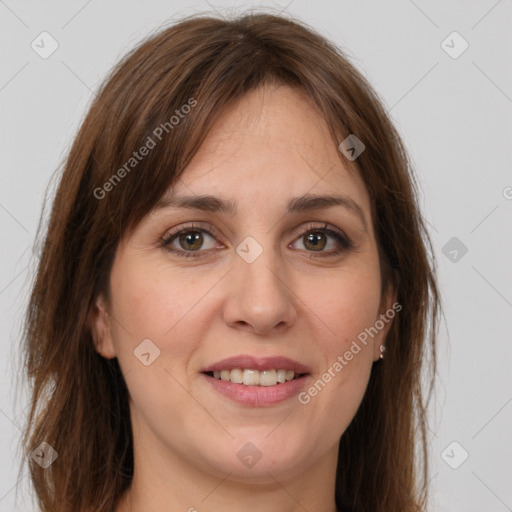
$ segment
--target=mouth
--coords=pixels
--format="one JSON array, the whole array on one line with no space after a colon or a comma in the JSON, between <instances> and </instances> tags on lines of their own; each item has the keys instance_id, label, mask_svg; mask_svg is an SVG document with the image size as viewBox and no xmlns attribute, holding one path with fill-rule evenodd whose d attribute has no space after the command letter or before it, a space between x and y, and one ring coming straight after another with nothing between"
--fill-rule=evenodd
<instances>
[{"instance_id":1,"label":"mouth","mask_svg":"<svg viewBox=\"0 0 512 512\"><path fill-rule=\"evenodd\" d=\"M306 382L312 372L307 366L286 357L277 357L257 358L250 356L243 355L225 359L205 368L201 372L207 381L217 393L239 404L255 407L271 406L290 398L301 391L306 386Z\"/></svg>"}]
</instances>

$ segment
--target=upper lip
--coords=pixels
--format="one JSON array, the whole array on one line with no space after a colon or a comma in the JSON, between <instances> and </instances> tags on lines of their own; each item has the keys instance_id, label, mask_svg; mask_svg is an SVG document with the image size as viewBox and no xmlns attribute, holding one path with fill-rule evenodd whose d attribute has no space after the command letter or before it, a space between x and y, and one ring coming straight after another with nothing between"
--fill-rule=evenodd
<instances>
[{"instance_id":1,"label":"upper lip","mask_svg":"<svg viewBox=\"0 0 512 512\"><path fill-rule=\"evenodd\" d=\"M306 374L310 373L310 369L305 365L287 357L281 356L267 357L261 358L248 355L238 355L224 359L206 367L201 372L209 372L236 369L236 368L245 369L253 369L261 371L275 369L281 369L292 370L296 373L301 374Z\"/></svg>"}]
</instances>

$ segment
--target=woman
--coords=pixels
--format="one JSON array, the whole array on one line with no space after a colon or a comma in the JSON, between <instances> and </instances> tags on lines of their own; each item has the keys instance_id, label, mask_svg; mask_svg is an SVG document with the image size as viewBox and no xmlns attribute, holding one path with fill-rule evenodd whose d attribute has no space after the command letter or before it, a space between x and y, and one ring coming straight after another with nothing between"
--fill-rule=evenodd
<instances>
[{"instance_id":1,"label":"woman","mask_svg":"<svg viewBox=\"0 0 512 512\"><path fill-rule=\"evenodd\" d=\"M33 393L24 444L39 505L43 511L274 511L424 511L427 501L426 402L420 382L424 358L430 352L431 392L435 370L435 338L439 302L428 236L418 207L414 179L405 148L371 86L336 47L300 22L269 14L250 14L228 21L205 16L187 18L141 44L116 67L97 96L73 144L58 187L26 318L25 362ZM415 459L415 442L420 442L422 459Z\"/></svg>"}]
</instances>

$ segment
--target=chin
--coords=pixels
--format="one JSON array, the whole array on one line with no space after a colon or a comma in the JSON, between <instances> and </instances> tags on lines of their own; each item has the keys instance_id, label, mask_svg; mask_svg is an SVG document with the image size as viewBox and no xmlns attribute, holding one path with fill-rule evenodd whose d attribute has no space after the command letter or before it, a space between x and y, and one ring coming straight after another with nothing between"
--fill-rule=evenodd
<instances>
[{"instance_id":1,"label":"chin","mask_svg":"<svg viewBox=\"0 0 512 512\"><path fill-rule=\"evenodd\" d=\"M254 437L254 441L234 442L235 447L232 452L229 448L222 454L215 458L215 466L224 476L229 473L232 480L256 483L275 483L275 479L290 477L299 472L299 468L304 464L304 445L293 446L284 438L277 438L273 440L266 439L262 436ZM251 439L247 435L243 439Z\"/></svg>"}]
</instances>

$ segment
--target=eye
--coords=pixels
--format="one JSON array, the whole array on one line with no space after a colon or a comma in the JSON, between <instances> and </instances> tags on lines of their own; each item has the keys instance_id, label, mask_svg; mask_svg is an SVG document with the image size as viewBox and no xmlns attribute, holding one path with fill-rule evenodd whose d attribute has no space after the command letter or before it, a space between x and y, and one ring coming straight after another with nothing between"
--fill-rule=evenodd
<instances>
[{"instance_id":1,"label":"eye","mask_svg":"<svg viewBox=\"0 0 512 512\"><path fill-rule=\"evenodd\" d=\"M353 248L353 243L344 233L336 229L329 229L327 223L323 226L307 225L297 240L301 242L304 249L308 252L315 252L320 254L313 255L323 257L336 255ZM330 237L331 243L328 242ZM325 251L326 248L331 250Z\"/></svg>"},{"instance_id":2,"label":"eye","mask_svg":"<svg viewBox=\"0 0 512 512\"><path fill-rule=\"evenodd\" d=\"M161 241L161 246L178 256L183 257L197 257L201 255L196 253L204 252L200 250L211 249L216 247L216 244L211 242L204 248L205 240L209 238L215 242L215 235L209 230L193 224L191 224L183 227L179 230L171 233Z\"/></svg>"}]
</instances>

